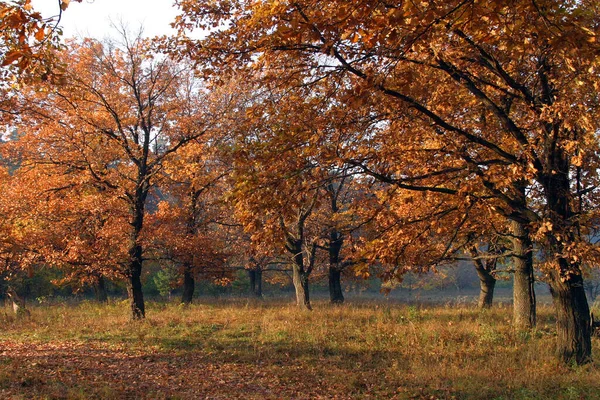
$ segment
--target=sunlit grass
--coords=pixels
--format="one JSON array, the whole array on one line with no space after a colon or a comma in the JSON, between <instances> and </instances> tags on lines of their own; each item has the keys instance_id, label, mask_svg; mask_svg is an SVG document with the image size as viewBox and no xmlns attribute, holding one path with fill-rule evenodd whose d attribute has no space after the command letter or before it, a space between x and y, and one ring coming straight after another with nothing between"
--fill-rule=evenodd
<instances>
[{"instance_id":1,"label":"sunlit grass","mask_svg":"<svg viewBox=\"0 0 600 400\"><path fill-rule=\"evenodd\" d=\"M347 398L403 398L420 397L564 399L600 398L600 375L597 362L583 367L573 368L558 364L553 356L555 333L551 307L539 308L538 327L534 332L517 332L510 325L511 309L506 307L483 311L467 306L421 306L368 302L332 306L324 302L316 302L313 312L302 312L291 304L274 301L264 302L230 301L219 304L196 304L186 308L173 304L149 303L146 320L134 323L128 319L126 303L114 303L104 306L86 302L73 306L34 307L30 319L15 320L6 308L0 315L0 340L12 343L81 343L121 352L171 358L197 356L204 362L243 367L244 372L269 372L262 385L277 384L287 388L269 398L293 397L291 386L298 385L298 393L307 390L297 376L315 383L315 396ZM89 381L85 373L76 387L60 391L62 397L77 398L91 395L103 397L102 393L121 393L117 386ZM9 355L8 361L0 362L0 389L13 387L10 382L17 360ZM28 393L43 397L44 383L36 383L34 373ZM239 392L239 398L269 397L268 393L254 396L249 392ZM594 339L594 360L600 359L599 341ZM47 382L43 375L46 371L38 371L40 382ZM153 397L166 397L158 390ZM224 397L235 396L235 392L228 392Z\"/></svg>"}]
</instances>

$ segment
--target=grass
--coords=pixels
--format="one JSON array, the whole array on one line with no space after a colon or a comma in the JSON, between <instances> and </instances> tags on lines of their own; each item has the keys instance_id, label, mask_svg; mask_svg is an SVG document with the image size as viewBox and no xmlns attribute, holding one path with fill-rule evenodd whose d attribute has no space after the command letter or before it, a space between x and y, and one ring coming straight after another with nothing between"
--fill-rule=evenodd
<instances>
[{"instance_id":1,"label":"grass","mask_svg":"<svg viewBox=\"0 0 600 400\"><path fill-rule=\"evenodd\" d=\"M255 302L230 301L222 303L199 304L186 308L173 304L148 303L147 320L136 322L128 321L126 304L116 303L105 306L84 302L75 306L34 307L30 319L15 320L7 309L0 313L0 398L28 399L134 398L184 399L201 398L307 398L349 398L564 399L600 398L599 362L581 367L567 367L556 363L553 354L555 334L551 307L543 306L538 311L538 328L530 333L515 332L510 325L511 308L502 307L482 312L468 305L411 306L381 302L349 302L341 307L317 301L313 312L301 312L292 305L275 301ZM600 360L598 339L594 338L594 359Z\"/></svg>"}]
</instances>

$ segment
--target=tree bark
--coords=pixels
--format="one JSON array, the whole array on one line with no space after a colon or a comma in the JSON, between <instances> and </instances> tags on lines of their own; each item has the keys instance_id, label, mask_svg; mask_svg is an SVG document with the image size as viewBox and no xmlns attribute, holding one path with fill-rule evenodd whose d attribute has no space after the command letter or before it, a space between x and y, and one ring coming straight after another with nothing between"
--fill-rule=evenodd
<instances>
[{"instance_id":1,"label":"tree bark","mask_svg":"<svg viewBox=\"0 0 600 400\"><path fill-rule=\"evenodd\" d=\"M141 281L142 263L142 249L140 245L134 245L132 252L134 256L131 261L129 273L128 292L130 303L131 313L131 317L133 320L137 320L145 318L145 307Z\"/></svg>"},{"instance_id":2,"label":"tree bark","mask_svg":"<svg viewBox=\"0 0 600 400\"><path fill-rule=\"evenodd\" d=\"M549 243L548 248L549 254L554 255L555 267L550 272L550 286L556 313L557 339L557 355L559 359L566 363L584 364L590 362L592 353L591 344L591 329L590 312L584 288L580 261L573 258L564 257L566 247L577 241L578 226L576 216L571 204L571 187L569 179L569 157L560 147L554 152L553 164L549 174L544 177L543 181L552 228L545 233Z\"/></svg>"},{"instance_id":3,"label":"tree bark","mask_svg":"<svg viewBox=\"0 0 600 400\"><path fill-rule=\"evenodd\" d=\"M94 287L95 292L97 301L100 303L104 304L108 303L108 297L106 289L105 280L104 278L101 274L97 279L95 284Z\"/></svg>"},{"instance_id":4,"label":"tree bark","mask_svg":"<svg viewBox=\"0 0 600 400\"><path fill-rule=\"evenodd\" d=\"M571 275L570 279L562 280L558 271L553 271L550 275L550 287L554 303L557 323L557 355L559 359L566 363L570 363L574 362L579 365L590 362L592 353L591 344L591 327L590 312L583 285L583 280L581 275Z\"/></svg>"},{"instance_id":5,"label":"tree bark","mask_svg":"<svg viewBox=\"0 0 600 400\"><path fill-rule=\"evenodd\" d=\"M313 310L310 303L309 290L309 285L308 274L300 269L297 265L293 264L293 283L295 288L296 294L297 305L302 309L309 310Z\"/></svg>"},{"instance_id":6,"label":"tree bark","mask_svg":"<svg viewBox=\"0 0 600 400\"><path fill-rule=\"evenodd\" d=\"M295 224L293 234L286 226L282 215L280 218L280 223L286 239L285 246L292 259L293 283L295 287L297 304L301 309L308 310L312 310L309 294L309 277L314 267L316 254L317 244L316 238L308 248L307 246L305 234L305 224L307 219L311 214L316 203L318 191L315 191L310 205L306 208L299 210L298 218Z\"/></svg>"},{"instance_id":7,"label":"tree bark","mask_svg":"<svg viewBox=\"0 0 600 400\"><path fill-rule=\"evenodd\" d=\"M183 291L182 295L181 304L188 305L192 303L195 286L195 282L193 274L189 265L184 266L183 279Z\"/></svg>"},{"instance_id":8,"label":"tree bark","mask_svg":"<svg viewBox=\"0 0 600 400\"><path fill-rule=\"evenodd\" d=\"M330 299L331 303L336 304L341 304L344 302L344 298L343 291L341 285L341 271L333 266L329 266L329 287Z\"/></svg>"},{"instance_id":9,"label":"tree bark","mask_svg":"<svg viewBox=\"0 0 600 400\"><path fill-rule=\"evenodd\" d=\"M257 298L262 298L262 270L259 268L255 269L250 269L248 270L250 281L250 295Z\"/></svg>"},{"instance_id":10,"label":"tree bark","mask_svg":"<svg viewBox=\"0 0 600 400\"><path fill-rule=\"evenodd\" d=\"M511 221L513 252L515 254L512 258L513 270L513 309L514 325L516 329L523 330L528 330L534 328L536 324L536 300L534 288L534 277L532 247L528 229L525 224L515 221Z\"/></svg>"},{"instance_id":11,"label":"tree bark","mask_svg":"<svg viewBox=\"0 0 600 400\"><path fill-rule=\"evenodd\" d=\"M140 234L143 228L145 212L145 203L149 189L147 181L143 179L147 174L146 168L141 168L138 172L138 177L140 180L133 196L132 212L131 231L129 250L129 260L130 260L128 273L129 277L128 290L132 320L137 320L145 318L145 307L142 289L141 276L143 264L143 250L139 240Z\"/></svg>"},{"instance_id":12,"label":"tree bark","mask_svg":"<svg viewBox=\"0 0 600 400\"><path fill-rule=\"evenodd\" d=\"M493 303L494 292L496 281L495 277L484 268L479 268L476 262L476 271L478 275L480 282L480 292L478 302L478 308L483 309L488 309L492 307Z\"/></svg>"},{"instance_id":13,"label":"tree bark","mask_svg":"<svg viewBox=\"0 0 600 400\"><path fill-rule=\"evenodd\" d=\"M329 285L330 301L334 304L340 304L344 302L344 297L341 284L340 254L343 243L343 236L337 230L333 229L330 233L329 250ZM337 209L332 205L332 208L336 213Z\"/></svg>"},{"instance_id":14,"label":"tree bark","mask_svg":"<svg viewBox=\"0 0 600 400\"><path fill-rule=\"evenodd\" d=\"M9 286L6 291L7 295L12 302L14 314L19 318L25 316L30 317L30 311L25 307L25 302L16 292L13 288Z\"/></svg>"},{"instance_id":15,"label":"tree bark","mask_svg":"<svg viewBox=\"0 0 600 400\"><path fill-rule=\"evenodd\" d=\"M476 272L480 281L480 291L478 303L478 308L483 309L487 309L492 307L496 279L493 273L496 270L497 258L491 258L484 262L479 257L479 251L477 245L473 245L468 251L473 260ZM496 250L495 244L490 243L488 247L488 253L491 253L492 249ZM488 255L493 256L493 253Z\"/></svg>"}]
</instances>

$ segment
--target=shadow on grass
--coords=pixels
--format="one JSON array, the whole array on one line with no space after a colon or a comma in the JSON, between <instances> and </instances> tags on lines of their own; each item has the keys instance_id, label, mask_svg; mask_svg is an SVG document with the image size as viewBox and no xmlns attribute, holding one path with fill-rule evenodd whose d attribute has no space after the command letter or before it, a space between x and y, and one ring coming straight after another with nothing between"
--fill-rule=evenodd
<instances>
[{"instance_id":1,"label":"shadow on grass","mask_svg":"<svg viewBox=\"0 0 600 400\"><path fill-rule=\"evenodd\" d=\"M574 399L598 398L600 383L585 388L576 382L565 383L559 379L547 382L544 388L514 383L510 374L497 371L496 382L490 382L490 374L482 363L480 371L450 372L431 370L429 374L414 370L416 362L396 352L365 349L353 351L344 346L324 346L317 344L291 342L286 338L256 342L250 333L231 336L231 340L210 337L145 339L144 344L131 338L109 343L99 340L71 343L15 343L5 348L0 345L0 397L5 398L72 398L165 398L221 398L225 399L334 398L343 399L366 398L393 398L544 399L551 398ZM434 365L434 360L429 360L428 365ZM597 365L587 370L597 370Z\"/></svg>"},{"instance_id":2,"label":"shadow on grass","mask_svg":"<svg viewBox=\"0 0 600 400\"><path fill-rule=\"evenodd\" d=\"M544 341L509 333L510 329L498 330L511 315L505 308L482 313L472 308L452 309L383 304L379 302L332 307L319 304L324 313L289 315L286 307L274 309L263 322L257 317L274 305L258 305L234 314L225 306L206 313L204 305L184 316L167 307L163 316L124 325L120 319L100 326L105 330L92 331L72 330L71 342L56 333L27 341L14 335L12 341L0 342L0 398L169 398L278 399L297 398L380 399L397 398L538 399L557 398L561 399L600 398L600 382L597 365L571 370L534 359L537 364L528 360L522 344L532 342L537 346L552 345L552 334L547 331ZM331 319L344 319L346 332L338 329ZM394 349L395 338L380 336L397 332L403 336ZM552 317L546 312L540 315L540 324L551 323ZM40 327L32 326L14 333L36 328L44 335L48 328L39 322ZM471 330L457 329L460 322Z\"/></svg>"},{"instance_id":3,"label":"shadow on grass","mask_svg":"<svg viewBox=\"0 0 600 400\"><path fill-rule=\"evenodd\" d=\"M336 353L328 356L328 351L299 346L271 351L267 357L258 353L250 346L230 346L222 344L205 351L200 343L173 340L165 342L170 346L177 347L178 351L128 350L126 344L121 349L102 347L97 343L56 346L34 345L13 347L11 351L4 351L5 358L0 370L0 392L6 399L18 394L28 398L208 398L337 398L341 399L363 397L392 398L397 387L384 383L378 373L377 363L390 355L370 354L370 363L358 354Z\"/></svg>"}]
</instances>

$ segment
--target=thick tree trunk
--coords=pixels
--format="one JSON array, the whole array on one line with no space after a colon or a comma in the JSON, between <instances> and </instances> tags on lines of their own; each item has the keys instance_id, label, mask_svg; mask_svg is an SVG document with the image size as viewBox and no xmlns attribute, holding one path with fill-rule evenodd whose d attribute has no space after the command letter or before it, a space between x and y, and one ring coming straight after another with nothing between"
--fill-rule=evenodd
<instances>
[{"instance_id":1,"label":"thick tree trunk","mask_svg":"<svg viewBox=\"0 0 600 400\"><path fill-rule=\"evenodd\" d=\"M550 172L543 181L548 206L551 226L546 235L549 243L548 253L557 255L555 260L556 268L550 271L550 286L555 307L557 334L557 354L560 360L566 363L584 364L590 362L592 354L591 341L591 325L589 308L583 284L580 262L573 258L566 259L563 255L566 248L577 241L577 217L572 207L571 198L571 185L569 179L569 157L560 147L554 152L553 164Z\"/></svg>"},{"instance_id":2,"label":"thick tree trunk","mask_svg":"<svg viewBox=\"0 0 600 400\"><path fill-rule=\"evenodd\" d=\"M195 282L193 274L189 266L185 266L183 276L183 291L181 300L181 304L188 305L192 303L195 286Z\"/></svg>"},{"instance_id":3,"label":"thick tree trunk","mask_svg":"<svg viewBox=\"0 0 600 400\"><path fill-rule=\"evenodd\" d=\"M301 270L297 265L293 265L293 283L295 288L297 304L300 308L308 310L313 310L310 303L309 290L309 285L308 274Z\"/></svg>"},{"instance_id":4,"label":"thick tree trunk","mask_svg":"<svg viewBox=\"0 0 600 400\"><path fill-rule=\"evenodd\" d=\"M344 297L341 285L341 271L335 267L331 266L329 268L329 287L330 299L331 303L336 304L340 304L344 302Z\"/></svg>"},{"instance_id":5,"label":"thick tree trunk","mask_svg":"<svg viewBox=\"0 0 600 400\"><path fill-rule=\"evenodd\" d=\"M258 298L262 298L262 270L258 268L256 269L250 269L248 270L250 282L250 296Z\"/></svg>"},{"instance_id":6,"label":"thick tree trunk","mask_svg":"<svg viewBox=\"0 0 600 400\"><path fill-rule=\"evenodd\" d=\"M480 271L479 269L476 269L480 282L480 292L478 302L478 307L481 309L488 309L492 307L493 303L494 292L496 280L490 273L485 270Z\"/></svg>"},{"instance_id":7,"label":"thick tree trunk","mask_svg":"<svg viewBox=\"0 0 600 400\"><path fill-rule=\"evenodd\" d=\"M104 304L108 303L108 297L106 289L105 280L104 278L101 274L97 279L95 284L94 287L96 298L98 302Z\"/></svg>"},{"instance_id":8,"label":"thick tree trunk","mask_svg":"<svg viewBox=\"0 0 600 400\"><path fill-rule=\"evenodd\" d=\"M522 223L515 221L511 221L513 252L515 254L512 258L513 268L514 272L513 277L513 305L514 327L520 330L528 330L534 328L536 324L536 300L534 288L534 277L533 264L532 245L527 227Z\"/></svg>"},{"instance_id":9,"label":"thick tree trunk","mask_svg":"<svg viewBox=\"0 0 600 400\"><path fill-rule=\"evenodd\" d=\"M553 271L550 276L550 287L555 308L557 323L557 355L559 359L566 363L584 364L591 361L591 326L590 313L583 285L583 280L581 275L571 275L568 280L561 279L560 275L557 271Z\"/></svg>"}]
</instances>

